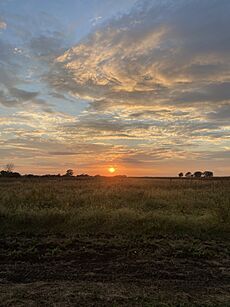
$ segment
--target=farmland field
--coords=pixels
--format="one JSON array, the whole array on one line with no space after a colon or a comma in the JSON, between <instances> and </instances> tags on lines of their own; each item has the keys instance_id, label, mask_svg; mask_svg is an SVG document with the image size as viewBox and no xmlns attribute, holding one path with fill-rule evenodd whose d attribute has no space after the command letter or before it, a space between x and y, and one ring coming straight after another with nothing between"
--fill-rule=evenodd
<instances>
[{"instance_id":1,"label":"farmland field","mask_svg":"<svg viewBox=\"0 0 230 307\"><path fill-rule=\"evenodd\" d=\"M230 306L230 182L229 178L197 179L108 178L70 179L21 179L0 179L0 287L1 305L6 306L180 306Z\"/></svg>"}]
</instances>

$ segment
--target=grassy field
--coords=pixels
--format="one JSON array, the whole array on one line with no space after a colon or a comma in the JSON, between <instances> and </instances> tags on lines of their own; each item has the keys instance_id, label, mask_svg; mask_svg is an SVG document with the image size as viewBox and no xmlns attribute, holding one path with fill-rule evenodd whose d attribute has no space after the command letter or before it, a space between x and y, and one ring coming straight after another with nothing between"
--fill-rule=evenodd
<instances>
[{"instance_id":1,"label":"grassy field","mask_svg":"<svg viewBox=\"0 0 230 307\"><path fill-rule=\"evenodd\" d=\"M0 291L3 306L73 306L226 306L230 305L230 179L168 179L122 178L94 178L83 180L51 179L0 179Z\"/></svg>"},{"instance_id":2,"label":"grassy field","mask_svg":"<svg viewBox=\"0 0 230 307\"><path fill-rule=\"evenodd\" d=\"M65 232L63 233L106 234L133 236L145 236L157 234L192 235L197 237L218 235L225 236L230 229L230 180L213 180L144 179L129 179L109 178L93 179L84 180L35 180L0 181L0 230L6 232L24 232L35 233L42 232L47 233Z\"/></svg>"}]
</instances>

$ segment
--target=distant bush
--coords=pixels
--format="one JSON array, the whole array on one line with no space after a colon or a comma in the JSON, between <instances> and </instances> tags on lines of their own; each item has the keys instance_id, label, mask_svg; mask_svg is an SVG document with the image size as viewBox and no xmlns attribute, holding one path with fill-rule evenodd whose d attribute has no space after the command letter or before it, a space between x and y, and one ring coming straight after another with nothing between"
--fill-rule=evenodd
<instances>
[{"instance_id":1,"label":"distant bush","mask_svg":"<svg viewBox=\"0 0 230 307\"><path fill-rule=\"evenodd\" d=\"M84 173L76 176L79 178L88 178L92 176L89 175Z\"/></svg>"},{"instance_id":2,"label":"distant bush","mask_svg":"<svg viewBox=\"0 0 230 307\"><path fill-rule=\"evenodd\" d=\"M74 171L71 169L69 169L65 172L67 173L63 176L72 177L74 175Z\"/></svg>"},{"instance_id":3,"label":"distant bush","mask_svg":"<svg viewBox=\"0 0 230 307\"><path fill-rule=\"evenodd\" d=\"M210 178L214 176L212 175L214 175L212 171L205 171L203 174L203 176L206 178Z\"/></svg>"},{"instance_id":4,"label":"distant bush","mask_svg":"<svg viewBox=\"0 0 230 307\"><path fill-rule=\"evenodd\" d=\"M13 178L17 178L21 177L21 174L17 172L11 172L2 170L0 173L0 177L4 177L11 178L9 177Z\"/></svg>"},{"instance_id":5,"label":"distant bush","mask_svg":"<svg viewBox=\"0 0 230 307\"><path fill-rule=\"evenodd\" d=\"M196 171L193 176L196 178L201 178L202 176L202 172L200 171Z\"/></svg>"}]
</instances>

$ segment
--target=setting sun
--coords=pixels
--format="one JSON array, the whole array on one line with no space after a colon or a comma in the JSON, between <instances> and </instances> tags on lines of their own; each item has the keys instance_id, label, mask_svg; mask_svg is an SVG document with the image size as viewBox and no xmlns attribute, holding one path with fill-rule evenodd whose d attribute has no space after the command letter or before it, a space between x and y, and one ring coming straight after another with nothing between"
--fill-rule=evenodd
<instances>
[{"instance_id":1,"label":"setting sun","mask_svg":"<svg viewBox=\"0 0 230 307\"><path fill-rule=\"evenodd\" d=\"M109 170L108 171L112 174L117 170L113 167L111 167L107 169Z\"/></svg>"}]
</instances>

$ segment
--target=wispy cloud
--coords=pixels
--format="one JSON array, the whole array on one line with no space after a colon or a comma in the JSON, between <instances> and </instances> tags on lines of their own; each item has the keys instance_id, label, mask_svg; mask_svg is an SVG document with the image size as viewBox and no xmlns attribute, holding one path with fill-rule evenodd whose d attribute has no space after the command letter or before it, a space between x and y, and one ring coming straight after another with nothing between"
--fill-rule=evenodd
<instances>
[{"instance_id":1,"label":"wispy cloud","mask_svg":"<svg viewBox=\"0 0 230 307\"><path fill-rule=\"evenodd\" d=\"M169 1L147 5L147 1L141 8L135 9L129 14L103 25L81 42L56 59L56 63L49 76L51 84L57 88L70 91L75 95L89 100L109 103L113 105L136 104L145 104L154 105L182 102L190 106L194 103L230 100L229 85L230 60L229 55L230 48L228 29L230 25L228 14L230 7L229 1L209 1L205 0L200 3L194 1L179 1L175 4ZM217 22L221 15L221 23Z\"/></svg>"},{"instance_id":2,"label":"wispy cloud","mask_svg":"<svg viewBox=\"0 0 230 307\"><path fill-rule=\"evenodd\" d=\"M0 20L0 31L1 29L4 30L8 27L7 26L6 22Z\"/></svg>"}]
</instances>

